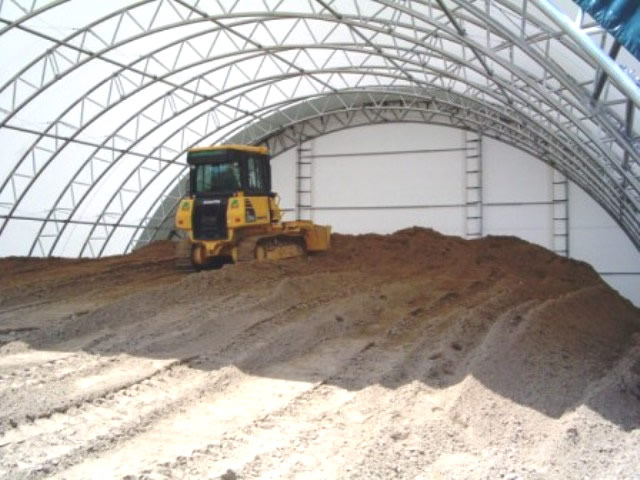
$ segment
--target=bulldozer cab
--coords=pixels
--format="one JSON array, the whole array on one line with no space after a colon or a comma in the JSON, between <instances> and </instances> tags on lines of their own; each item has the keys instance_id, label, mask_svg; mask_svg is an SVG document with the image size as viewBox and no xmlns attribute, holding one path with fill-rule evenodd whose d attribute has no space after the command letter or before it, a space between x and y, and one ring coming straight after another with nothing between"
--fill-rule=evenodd
<instances>
[{"instance_id":1,"label":"bulldozer cab","mask_svg":"<svg viewBox=\"0 0 640 480\"><path fill-rule=\"evenodd\" d=\"M196 197L211 197L230 196L240 192L248 196L272 196L271 186L270 158L265 147L235 146L220 146L207 148L195 149L188 152L187 161L190 167L190 195Z\"/></svg>"}]
</instances>

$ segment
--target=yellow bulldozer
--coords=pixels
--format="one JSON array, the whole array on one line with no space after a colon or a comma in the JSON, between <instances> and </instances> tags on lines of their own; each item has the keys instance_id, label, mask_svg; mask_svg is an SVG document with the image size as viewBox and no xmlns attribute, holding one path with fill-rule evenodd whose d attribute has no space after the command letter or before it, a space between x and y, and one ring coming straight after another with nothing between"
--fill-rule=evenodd
<instances>
[{"instance_id":1,"label":"yellow bulldozer","mask_svg":"<svg viewBox=\"0 0 640 480\"><path fill-rule=\"evenodd\" d=\"M176 227L186 232L186 238L178 244L176 257L179 266L191 266L197 269L221 266L226 263L254 260L279 259L304 255L308 252L326 251L330 245L331 227L314 224L310 221L282 221L282 213L277 195L271 191L271 175L270 156L267 147L242 145L220 145L211 147L193 148L187 152L187 162L190 168L188 195L179 201L175 219Z\"/></svg>"}]
</instances>

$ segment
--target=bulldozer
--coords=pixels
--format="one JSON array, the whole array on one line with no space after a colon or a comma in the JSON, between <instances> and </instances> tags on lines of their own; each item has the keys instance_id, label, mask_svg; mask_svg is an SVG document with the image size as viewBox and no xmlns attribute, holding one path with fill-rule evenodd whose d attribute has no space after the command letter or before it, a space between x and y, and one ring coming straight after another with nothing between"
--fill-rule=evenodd
<instances>
[{"instance_id":1,"label":"bulldozer","mask_svg":"<svg viewBox=\"0 0 640 480\"><path fill-rule=\"evenodd\" d=\"M188 194L178 202L175 220L175 227L185 232L185 239L178 243L176 254L178 266L199 269L220 267L224 264L255 260L274 260L305 255L310 252L328 251L330 245L331 227L318 225L306 220L284 221L277 194L271 191L271 168L269 150L263 146L237 145L219 145L207 147L192 148L187 153L187 161L189 168Z\"/></svg>"}]
</instances>

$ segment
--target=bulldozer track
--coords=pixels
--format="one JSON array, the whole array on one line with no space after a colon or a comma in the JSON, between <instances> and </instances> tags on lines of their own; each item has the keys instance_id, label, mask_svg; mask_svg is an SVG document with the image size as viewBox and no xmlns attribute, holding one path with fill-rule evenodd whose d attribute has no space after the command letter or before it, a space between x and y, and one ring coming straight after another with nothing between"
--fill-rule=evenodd
<instances>
[{"instance_id":1,"label":"bulldozer track","mask_svg":"<svg viewBox=\"0 0 640 480\"><path fill-rule=\"evenodd\" d=\"M187 239L175 243L175 267L180 270L187 271L194 270L191 260L191 245Z\"/></svg>"},{"instance_id":2,"label":"bulldozer track","mask_svg":"<svg viewBox=\"0 0 640 480\"><path fill-rule=\"evenodd\" d=\"M238 262L246 262L256 260L256 250L259 245L263 246L267 251L276 250L281 247L285 247L293 245L299 248L299 253L291 256L301 256L305 255L304 241L302 237L279 234L280 235L267 235L252 237L248 237L240 241L238 248Z\"/></svg>"},{"instance_id":3,"label":"bulldozer track","mask_svg":"<svg viewBox=\"0 0 640 480\"><path fill-rule=\"evenodd\" d=\"M263 237L258 236L256 237L251 237L243 238L239 243L237 247L237 262L247 262L252 261L256 259L255 255L256 247L258 243Z\"/></svg>"}]
</instances>

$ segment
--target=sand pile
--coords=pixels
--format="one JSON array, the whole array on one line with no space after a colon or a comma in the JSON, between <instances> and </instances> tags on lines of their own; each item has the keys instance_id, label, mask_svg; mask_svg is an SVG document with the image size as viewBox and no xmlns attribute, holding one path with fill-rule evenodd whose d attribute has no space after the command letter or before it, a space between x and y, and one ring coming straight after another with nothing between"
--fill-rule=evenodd
<instances>
[{"instance_id":1,"label":"sand pile","mask_svg":"<svg viewBox=\"0 0 640 480\"><path fill-rule=\"evenodd\" d=\"M239 478L639 478L640 456L640 311L604 284L589 265L565 259L519 239L502 237L468 241L413 227L392 235L334 236L331 252L307 258L226 266L220 270L188 274L173 269L172 245L164 241L127 256L92 261L0 259L0 478L90 478L98 471L110 478L219 478L230 470Z\"/></svg>"}]
</instances>

